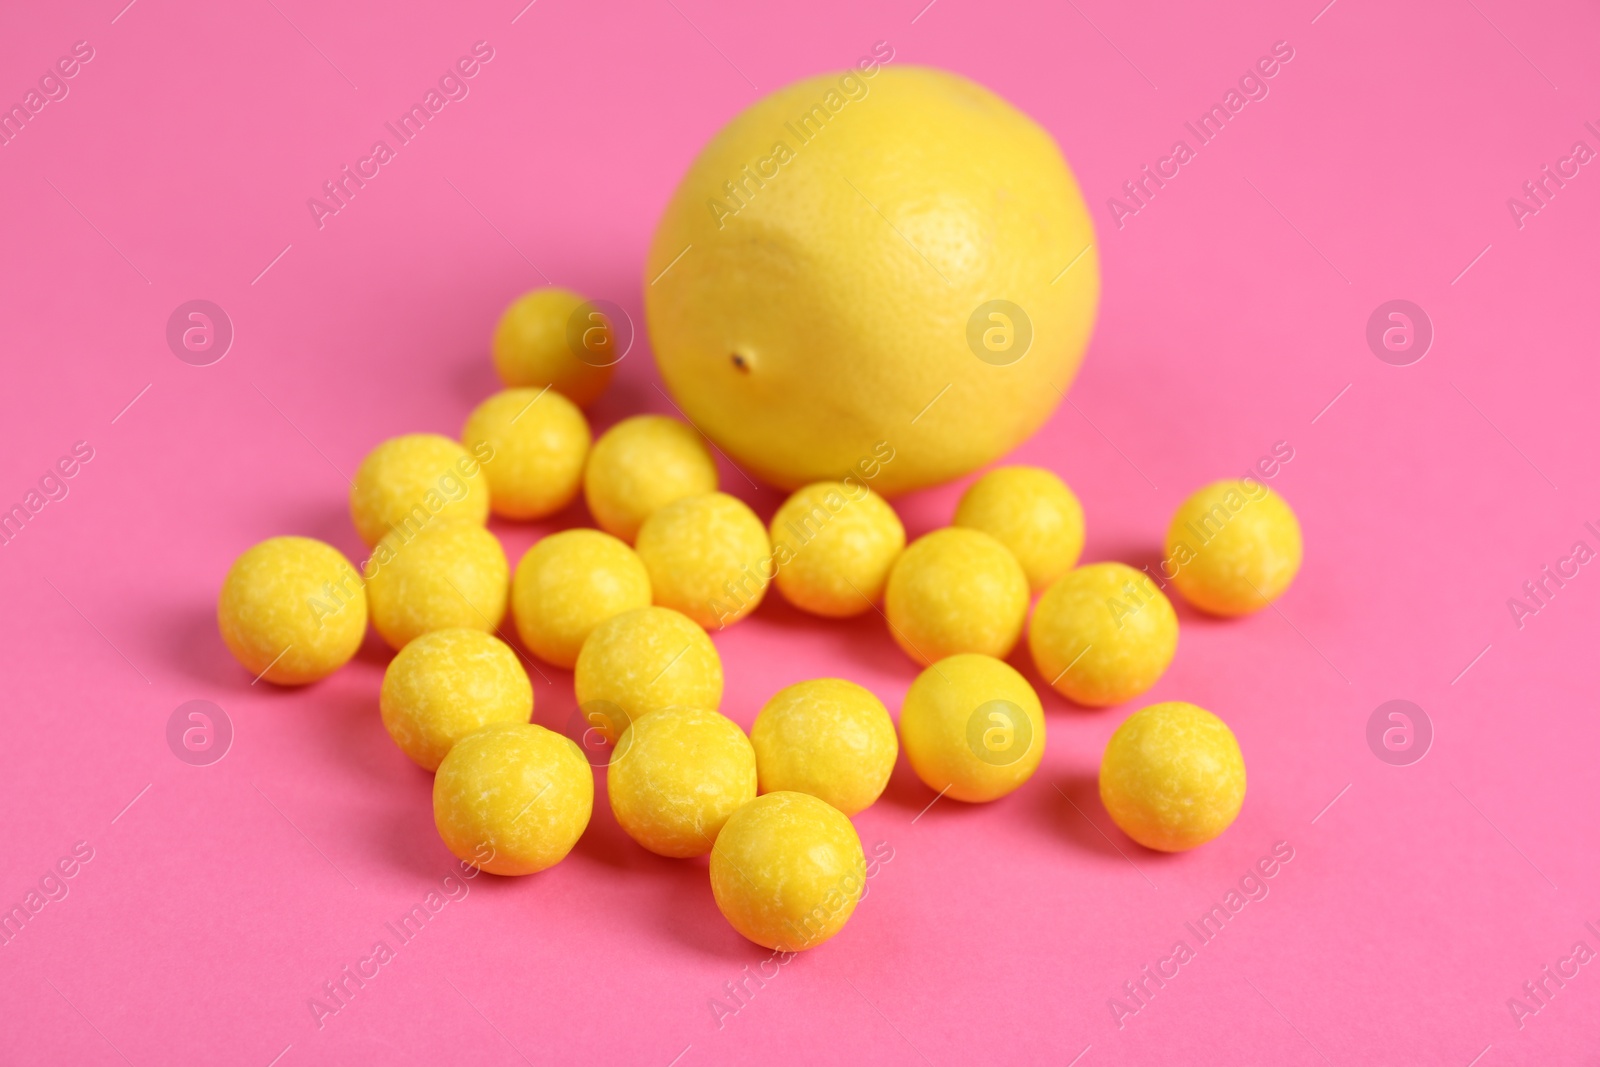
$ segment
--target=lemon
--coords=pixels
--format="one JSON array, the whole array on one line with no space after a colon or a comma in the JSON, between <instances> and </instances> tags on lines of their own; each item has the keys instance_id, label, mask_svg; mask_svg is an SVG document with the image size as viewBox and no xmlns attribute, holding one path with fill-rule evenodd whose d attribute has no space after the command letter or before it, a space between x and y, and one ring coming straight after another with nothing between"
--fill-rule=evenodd
<instances>
[{"instance_id":1,"label":"lemon","mask_svg":"<svg viewBox=\"0 0 1600 1067\"><path fill-rule=\"evenodd\" d=\"M928 68L898 67L813 77L772 93L734 118L701 152L674 193L654 235L644 274L645 307L651 343L664 381L691 422L742 466L788 489L853 473L884 495L947 481L997 458L1034 432L1055 409L1080 362L1094 319L1100 281L1092 225L1077 185L1051 135L994 93L957 75Z\"/></svg>"}]
</instances>

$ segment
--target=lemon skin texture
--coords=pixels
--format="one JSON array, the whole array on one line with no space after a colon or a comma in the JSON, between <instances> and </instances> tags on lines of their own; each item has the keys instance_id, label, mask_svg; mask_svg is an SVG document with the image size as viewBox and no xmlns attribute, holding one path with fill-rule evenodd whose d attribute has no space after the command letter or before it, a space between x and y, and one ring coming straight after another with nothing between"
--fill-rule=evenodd
<instances>
[{"instance_id":1,"label":"lemon skin texture","mask_svg":"<svg viewBox=\"0 0 1600 1067\"><path fill-rule=\"evenodd\" d=\"M907 692L900 714L901 741L914 772L932 790L961 801L988 802L1009 794L1028 780L1038 767L1044 751L1046 726L1038 695L1022 675L1001 660L980 654L962 654L943 659L922 671Z\"/></svg>"},{"instance_id":2,"label":"lemon skin texture","mask_svg":"<svg viewBox=\"0 0 1600 1067\"><path fill-rule=\"evenodd\" d=\"M597 366L578 358L569 344L569 321L585 302L581 295L562 288L550 287L533 290L512 302L498 323L491 342L492 358L501 380L510 388L530 387L538 389L548 386L584 409L601 395L614 374L615 364Z\"/></svg>"},{"instance_id":3,"label":"lemon skin texture","mask_svg":"<svg viewBox=\"0 0 1600 1067\"><path fill-rule=\"evenodd\" d=\"M954 526L977 529L990 534L1012 551L1022 565L1032 591L1042 591L1077 563L1083 548L1085 533L1083 509L1076 496L1056 474L1038 467L1012 466L991 470L972 484L960 500L953 521Z\"/></svg>"},{"instance_id":4,"label":"lemon skin texture","mask_svg":"<svg viewBox=\"0 0 1600 1067\"><path fill-rule=\"evenodd\" d=\"M1029 598L1028 580L1018 561L999 541L980 531L951 527L929 533L910 545L893 565L885 590L885 611L894 640L919 664L926 665L953 654L972 652L1003 658L1013 649L1026 617Z\"/></svg>"},{"instance_id":5,"label":"lemon skin texture","mask_svg":"<svg viewBox=\"0 0 1600 1067\"><path fill-rule=\"evenodd\" d=\"M531 520L545 517L566 506L577 496L591 439L588 423L577 406L559 393L530 388L504 390L482 402L469 416L462 433L462 444L471 451L486 445L495 457L482 468L490 490L491 507L495 515L514 520Z\"/></svg>"},{"instance_id":6,"label":"lemon skin texture","mask_svg":"<svg viewBox=\"0 0 1600 1067\"><path fill-rule=\"evenodd\" d=\"M1236 616L1258 611L1286 591L1302 563L1303 545L1299 522L1287 503L1258 482L1225 480L1210 484L1195 492L1179 508L1168 531L1166 568L1177 568L1172 580L1182 596L1200 610L1220 616Z\"/></svg>"},{"instance_id":7,"label":"lemon skin texture","mask_svg":"<svg viewBox=\"0 0 1600 1067\"><path fill-rule=\"evenodd\" d=\"M738 621L756 608L764 596L775 566L766 527L748 506L731 495L718 492L682 498L660 508L648 517L639 530L635 548L648 573L655 602L684 614L707 629L719 629Z\"/></svg>"},{"instance_id":8,"label":"lemon skin texture","mask_svg":"<svg viewBox=\"0 0 1600 1067\"><path fill-rule=\"evenodd\" d=\"M718 653L703 629L681 613L653 605L625 612L597 625L581 647L574 669L574 685L579 706L594 711L591 721L607 740L615 742L626 725L653 711L673 705L714 711L719 707L723 689L723 672ZM621 721L622 730L610 725Z\"/></svg>"},{"instance_id":9,"label":"lemon skin texture","mask_svg":"<svg viewBox=\"0 0 1600 1067\"><path fill-rule=\"evenodd\" d=\"M644 415L623 420L602 434L592 449L584 474L583 486L586 503L600 528L632 544L644 520L655 510L682 497L712 492L719 486L715 463L704 441L692 427L666 416Z\"/></svg>"},{"instance_id":10,"label":"lemon skin texture","mask_svg":"<svg viewBox=\"0 0 1600 1067\"><path fill-rule=\"evenodd\" d=\"M415 529L434 521L485 524L489 513L490 487L481 467L485 455L473 455L456 442L437 434L410 434L386 440L369 452L358 468L350 492L350 511L354 523L365 544L374 545L396 525Z\"/></svg>"},{"instance_id":11,"label":"lemon skin texture","mask_svg":"<svg viewBox=\"0 0 1600 1067\"><path fill-rule=\"evenodd\" d=\"M713 894L720 911L737 932L756 944L779 951L796 952L817 946L835 935L849 919L865 887L866 867L860 840L849 818L819 799L804 793L783 791L766 794L739 809L728 820L711 853L710 876Z\"/></svg>"},{"instance_id":12,"label":"lemon skin texture","mask_svg":"<svg viewBox=\"0 0 1600 1067\"><path fill-rule=\"evenodd\" d=\"M715 712L689 707L668 707L634 720L619 740L607 770L607 792L614 815L626 833L646 849L674 859L707 854L730 815L756 797L758 781L755 754L745 733L734 722Z\"/></svg>"},{"instance_id":13,"label":"lemon skin texture","mask_svg":"<svg viewBox=\"0 0 1600 1067\"><path fill-rule=\"evenodd\" d=\"M1040 675L1061 695L1078 704L1095 707L1121 703L1148 690L1168 668L1176 650L1179 623L1171 603L1144 572L1115 562L1088 565L1070 571L1041 596L1029 626L1029 647Z\"/></svg>"},{"instance_id":14,"label":"lemon skin texture","mask_svg":"<svg viewBox=\"0 0 1600 1067\"><path fill-rule=\"evenodd\" d=\"M509 567L498 539L482 526L465 524L443 525L435 522L408 539L404 530L397 528L379 542L368 565L367 597L370 616L379 635L396 650L424 632L458 627L494 632L505 615L509 583Z\"/></svg>"},{"instance_id":15,"label":"lemon skin texture","mask_svg":"<svg viewBox=\"0 0 1600 1067\"><path fill-rule=\"evenodd\" d=\"M531 547L518 564L512 584L512 610L519 637L536 656L558 667L572 669L584 641L597 625L623 612L651 605L650 577L635 552L623 541L597 530L573 529L546 536Z\"/></svg>"},{"instance_id":16,"label":"lemon skin texture","mask_svg":"<svg viewBox=\"0 0 1600 1067\"><path fill-rule=\"evenodd\" d=\"M254 676L277 685L301 685L321 679L349 661L359 647L366 630L368 611L361 579L347 559L331 545L304 537L273 537L241 553L227 572L218 597L217 620L224 642L241 665Z\"/></svg>"},{"instance_id":17,"label":"lemon skin texture","mask_svg":"<svg viewBox=\"0 0 1600 1067\"><path fill-rule=\"evenodd\" d=\"M883 703L867 689L844 679L824 678L800 682L779 691L761 708L749 736L756 755L760 791L766 793L789 791L813 795L849 816L872 805L884 791L900 748L893 723Z\"/></svg>"},{"instance_id":18,"label":"lemon skin texture","mask_svg":"<svg viewBox=\"0 0 1600 1067\"><path fill-rule=\"evenodd\" d=\"M512 649L499 639L474 629L451 629L429 632L408 643L387 665L380 692L380 713L387 731L404 753L425 770L435 771L452 746L465 736L494 723L528 723L535 701L530 681Z\"/></svg>"},{"instance_id":19,"label":"lemon skin texture","mask_svg":"<svg viewBox=\"0 0 1600 1067\"><path fill-rule=\"evenodd\" d=\"M435 824L446 846L457 857L495 875L525 875L544 870L565 858L587 827L592 812L594 787L592 770L576 745L564 736L531 723L506 723L488 726L460 740L440 764L434 780L433 800Z\"/></svg>"},{"instance_id":20,"label":"lemon skin texture","mask_svg":"<svg viewBox=\"0 0 1600 1067\"><path fill-rule=\"evenodd\" d=\"M772 517L770 535L777 567L775 583L781 595L799 610L826 617L848 617L867 612L881 598L890 568L905 546L905 530L895 510L881 497L858 484L824 482L807 486L793 493Z\"/></svg>"},{"instance_id":21,"label":"lemon skin texture","mask_svg":"<svg viewBox=\"0 0 1600 1067\"><path fill-rule=\"evenodd\" d=\"M1091 220L1076 183L1051 135L1000 97L961 76L930 68L897 66L873 72L822 75L777 90L733 118L696 157L662 215L647 257L643 285L648 331L663 380L688 417L736 462L783 489L841 477L888 441L894 454L872 485L887 496L949 480L1002 456L1035 431L1055 409L1081 360L1095 314L1100 279ZM1024 313L1032 341L997 358L979 358L968 332L981 306L1006 300Z\"/></svg>"},{"instance_id":22,"label":"lemon skin texture","mask_svg":"<svg viewBox=\"0 0 1600 1067\"><path fill-rule=\"evenodd\" d=\"M1194 848L1220 835L1236 819L1246 792L1246 772L1241 750L1233 733L1219 717L1195 705L1178 701L1151 705L1131 715L1112 736L1102 757L1099 779L1100 797L1112 820L1132 839L1153 850L1176 852Z\"/></svg>"}]
</instances>

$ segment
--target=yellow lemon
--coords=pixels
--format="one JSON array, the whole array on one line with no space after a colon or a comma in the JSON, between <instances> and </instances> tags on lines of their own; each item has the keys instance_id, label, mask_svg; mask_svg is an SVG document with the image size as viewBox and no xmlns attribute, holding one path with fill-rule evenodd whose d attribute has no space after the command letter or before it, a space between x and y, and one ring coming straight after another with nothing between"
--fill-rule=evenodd
<instances>
[{"instance_id":1,"label":"yellow lemon","mask_svg":"<svg viewBox=\"0 0 1600 1067\"><path fill-rule=\"evenodd\" d=\"M1100 278L1090 216L1059 148L1046 131L994 93L957 75L926 67L863 67L801 81L767 96L736 116L700 153L677 188L655 232L643 276L649 335L662 376L688 418L737 462L789 489L860 470L886 496L951 479L993 460L1033 433L1056 408L1081 359L1095 316Z\"/></svg>"},{"instance_id":2,"label":"yellow lemon","mask_svg":"<svg viewBox=\"0 0 1600 1067\"><path fill-rule=\"evenodd\" d=\"M1172 852L1193 848L1218 836L1232 823L1241 808L1246 788L1246 772L1241 750L1230 728L1214 714L1186 702L1165 702L1147 707L1130 716L1114 733L1104 752L1099 775L1099 789L1103 804L1117 825L1134 840L1151 849Z\"/></svg>"},{"instance_id":3,"label":"yellow lemon","mask_svg":"<svg viewBox=\"0 0 1600 1067\"><path fill-rule=\"evenodd\" d=\"M1180 506L1169 528L1163 574L1173 569L1172 582L1187 601L1202 610L1215 615L1234 616L1255 612L1280 596L1293 580L1301 564L1303 548L1299 522L1289 505L1259 482L1249 479L1217 481L1195 492Z\"/></svg>"},{"instance_id":4,"label":"yellow lemon","mask_svg":"<svg viewBox=\"0 0 1600 1067\"><path fill-rule=\"evenodd\" d=\"M783 952L797 952L822 943L842 929L862 895L867 877L865 859L858 835L848 818L821 800L807 794L783 791L770 793L742 806L727 820L711 854L710 877L715 902L732 927L754 943Z\"/></svg>"}]
</instances>

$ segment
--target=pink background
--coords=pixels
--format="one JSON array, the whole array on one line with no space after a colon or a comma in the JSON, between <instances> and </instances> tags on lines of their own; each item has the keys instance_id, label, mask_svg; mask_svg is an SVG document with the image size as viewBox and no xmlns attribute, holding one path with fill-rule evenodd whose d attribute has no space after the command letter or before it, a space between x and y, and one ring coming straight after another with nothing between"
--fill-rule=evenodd
<instances>
[{"instance_id":1,"label":"pink background","mask_svg":"<svg viewBox=\"0 0 1600 1067\"><path fill-rule=\"evenodd\" d=\"M1600 520L1594 421L1594 293L1600 178L1589 165L1519 230L1505 201L1600 122L1593 5L1477 0L1391 5L1362 0L1147 5L836 1L769 8L701 0L414 5L160 0L69 2L13 10L0 41L0 100L19 99L79 39L96 56L0 155L4 247L0 502L9 508L80 439L95 456L0 555L6 760L0 778L0 906L19 901L80 840L94 856L0 954L0 1060L21 1063L770 1063L1594 1064L1600 965L1586 966L1520 1031L1505 1002L1600 923L1594 663L1600 572L1588 566L1519 631L1505 602ZM1043 766L1026 788L993 806L935 803L902 760L882 801L855 819L863 841L893 850L842 936L787 966L719 1029L708 1000L766 957L719 918L701 863L657 859L623 836L603 803L568 861L531 879L479 878L319 1031L306 1002L447 874L451 860L431 827L430 782L391 745L375 712L385 654L373 638L345 671L304 691L252 686L215 634L213 598L232 557L269 534L311 534L356 555L343 478L380 438L416 430L451 433L494 386L486 338L505 303L545 279L622 303L640 327L640 271L655 217L698 146L760 91L855 61L882 39L901 63L938 64L985 82L1050 128L1071 160L1095 215L1105 282L1101 320L1071 400L1014 458L1055 468L1085 501L1089 560L1151 561L1180 498L1288 442L1295 456L1273 482L1304 522L1307 565L1276 611L1224 623L1185 610L1177 660L1145 701L1183 698L1216 710L1237 731L1251 774L1244 812L1223 838L1186 856L1145 852L1109 824L1093 784L1103 742L1134 706L1087 713L1044 692L1050 735ZM865 683L894 708L915 674L876 618L823 626L774 599L716 640L728 672L725 712L744 725L780 684L828 673ZM319 232L306 202L479 39L496 51L471 88ZM1120 231L1105 202L1281 39L1296 51L1271 88ZM1295 858L1122 1029L1108 1004L1278 842ZM1420 303L1437 330L1427 358L1407 368L1380 363L1363 339L1369 313L1392 297ZM193 297L220 303L237 330L226 359L193 368L166 348L168 314ZM1367 749L1368 715L1396 697L1421 705L1437 735L1421 763L1389 767ZM171 711L197 697L223 706L237 734L222 762L192 768L167 749ZM593 421L665 408L642 338ZM948 521L960 483L900 502L913 536ZM544 667L535 719L559 729L572 709L570 675ZM539 533L588 520L581 505L539 527L496 526L514 561ZM780 498L725 469L724 485L768 516Z\"/></svg>"}]
</instances>

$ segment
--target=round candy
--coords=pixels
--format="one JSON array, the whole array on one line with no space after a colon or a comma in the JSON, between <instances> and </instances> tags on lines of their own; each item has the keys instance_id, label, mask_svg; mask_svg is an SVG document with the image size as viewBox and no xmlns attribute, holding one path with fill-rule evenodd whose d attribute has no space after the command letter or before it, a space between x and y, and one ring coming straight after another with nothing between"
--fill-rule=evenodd
<instances>
[{"instance_id":1,"label":"round candy","mask_svg":"<svg viewBox=\"0 0 1600 1067\"><path fill-rule=\"evenodd\" d=\"M589 426L579 408L557 392L529 388L504 390L488 398L472 411L462 431L462 443L476 453L486 447L495 458L484 465L494 514L510 519L525 520L542 518L567 506L577 495L590 442Z\"/></svg>"},{"instance_id":2,"label":"round candy","mask_svg":"<svg viewBox=\"0 0 1600 1067\"><path fill-rule=\"evenodd\" d=\"M723 672L718 653L703 629L680 613L662 607L647 607L621 613L596 626L582 645L573 671L577 702L608 741L615 741L631 722L652 711L671 706L711 709L719 707L723 689Z\"/></svg>"},{"instance_id":3,"label":"round candy","mask_svg":"<svg viewBox=\"0 0 1600 1067\"><path fill-rule=\"evenodd\" d=\"M465 522L482 526L488 519L491 489L482 469L494 455L486 449L470 453L456 442L437 434L413 434L388 439L369 452L358 468L350 492L350 512L358 532L367 545L375 544L396 526L412 533L435 522Z\"/></svg>"},{"instance_id":4,"label":"round candy","mask_svg":"<svg viewBox=\"0 0 1600 1067\"><path fill-rule=\"evenodd\" d=\"M782 791L766 794L739 809L727 822L710 857L710 876L713 893L720 911L737 932L761 946L794 953L821 944L839 931L851 915L864 889L866 878L865 858L857 833L847 817L818 798L802 793Z\"/></svg>"},{"instance_id":5,"label":"round candy","mask_svg":"<svg viewBox=\"0 0 1600 1067\"><path fill-rule=\"evenodd\" d=\"M581 407L587 407L603 392L614 373L615 361L602 345L582 345L585 336L593 336L587 323L572 321L585 299L567 289L552 287L534 290L517 299L500 318L492 339L492 356L500 378L509 387L550 387ZM578 332L579 348L575 350L569 339L574 324L582 329ZM610 340L609 323L600 323L606 342Z\"/></svg>"},{"instance_id":6,"label":"round candy","mask_svg":"<svg viewBox=\"0 0 1600 1067\"><path fill-rule=\"evenodd\" d=\"M679 611L707 629L723 627L741 619L761 603L774 568L773 555L765 526L748 506L730 495L717 492L681 498L654 511L639 529L635 547L648 573L655 603Z\"/></svg>"},{"instance_id":7,"label":"round candy","mask_svg":"<svg viewBox=\"0 0 1600 1067\"><path fill-rule=\"evenodd\" d=\"M517 566L512 586L512 609L520 639L534 654L556 666L571 670L585 639L598 624L618 614L652 604L649 576L635 552L623 541L594 529L573 529L546 536L529 549Z\"/></svg>"},{"instance_id":8,"label":"round candy","mask_svg":"<svg viewBox=\"0 0 1600 1067\"><path fill-rule=\"evenodd\" d=\"M941 660L922 671L907 692L900 714L901 740L913 770L928 787L954 799L971 802L989 802L1012 792L1031 777L1043 757L1046 727L1039 698L1023 676L1001 660L978 654L961 654Z\"/></svg>"},{"instance_id":9,"label":"round candy","mask_svg":"<svg viewBox=\"0 0 1600 1067\"><path fill-rule=\"evenodd\" d=\"M219 595L217 616L222 638L233 655L251 674L278 685L300 685L323 678L347 662L358 649L366 629L368 611L362 580L347 559L333 547L310 538L283 536L265 540L242 553L229 568Z\"/></svg>"},{"instance_id":10,"label":"round candy","mask_svg":"<svg viewBox=\"0 0 1600 1067\"><path fill-rule=\"evenodd\" d=\"M689 425L665 416L640 415L617 422L596 441L584 473L584 495L589 508L600 528L632 544L644 520L655 510L682 497L716 491L718 484L716 468L709 450L699 434Z\"/></svg>"},{"instance_id":11,"label":"round candy","mask_svg":"<svg viewBox=\"0 0 1600 1067\"><path fill-rule=\"evenodd\" d=\"M1102 757L1099 779L1100 798L1115 823L1130 837L1148 848L1170 852L1188 850L1217 837L1232 823L1241 808L1246 788L1246 772L1240 748L1231 730L1215 715L1191 703L1167 702L1146 707L1130 716L1113 734Z\"/></svg>"},{"instance_id":12,"label":"round candy","mask_svg":"<svg viewBox=\"0 0 1600 1067\"><path fill-rule=\"evenodd\" d=\"M775 582L783 597L799 609L826 617L846 617L866 612L881 598L890 568L905 546L905 529L891 505L858 483L821 482L797 490L776 512L769 527L777 571Z\"/></svg>"},{"instance_id":13,"label":"round candy","mask_svg":"<svg viewBox=\"0 0 1600 1067\"><path fill-rule=\"evenodd\" d=\"M957 653L979 653L1003 659L1015 645L1027 613L1029 590L1027 578L1016 558L998 540L980 531L952 527L934 531L915 541L903 552L890 571L885 594L885 611L894 639L917 663L925 665Z\"/></svg>"},{"instance_id":14,"label":"round candy","mask_svg":"<svg viewBox=\"0 0 1600 1067\"><path fill-rule=\"evenodd\" d=\"M708 853L730 815L757 796L756 758L749 740L736 723L713 711L677 706L657 710L634 720L617 744L607 771L607 790L611 807L620 825L634 840L652 852L676 859Z\"/></svg>"},{"instance_id":15,"label":"round candy","mask_svg":"<svg viewBox=\"0 0 1600 1067\"><path fill-rule=\"evenodd\" d=\"M849 816L874 804L886 786L899 750L895 728L882 702L867 689L843 679L825 678L800 682L777 692L761 709L749 735L756 757L761 792L793 791L816 796Z\"/></svg>"},{"instance_id":16,"label":"round candy","mask_svg":"<svg viewBox=\"0 0 1600 1067\"><path fill-rule=\"evenodd\" d=\"M495 637L475 629L449 629L426 633L405 645L386 668L380 693L380 711L385 727L404 753L425 770L434 771L454 744L467 735L489 724L528 722L535 702L530 681L512 649Z\"/></svg>"},{"instance_id":17,"label":"round candy","mask_svg":"<svg viewBox=\"0 0 1600 1067\"><path fill-rule=\"evenodd\" d=\"M987 532L1011 550L1022 566L1033 592L1041 591L1075 565L1082 551L1085 534L1083 510L1076 496L1057 475L1040 467L1010 466L993 470L976 480L964 494L956 510L953 525Z\"/></svg>"},{"instance_id":18,"label":"round candy","mask_svg":"<svg viewBox=\"0 0 1600 1067\"><path fill-rule=\"evenodd\" d=\"M503 723L485 727L458 741L439 765L433 785L434 822L446 846L457 857L493 874L528 875L557 864L568 854L586 828L592 812L594 787L592 769L572 740L532 723Z\"/></svg>"},{"instance_id":19,"label":"round candy","mask_svg":"<svg viewBox=\"0 0 1600 1067\"><path fill-rule=\"evenodd\" d=\"M504 616L508 594L509 570L503 549L494 535L480 525L434 524L408 538L399 527L378 543L368 564L367 598L373 625L386 642L397 650L422 633L449 628L464 628L495 632Z\"/></svg>"},{"instance_id":20,"label":"round candy","mask_svg":"<svg viewBox=\"0 0 1600 1067\"><path fill-rule=\"evenodd\" d=\"M1029 645L1039 674L1062 696L1084 706L1103 706L1119 703L1145 692L1160 678L1174 657L1178 636L1178 621L1172 605L1146 574L1121 563L1107 562L1077 568L1056 582L1040 599L1029 626Z\"/></svg>"},{"instance_id":21,"label":"round candy","mask_svg":"<svg viewBox=\"0 0 1600 1067\"><path fill-rule=\"evenodd\" d=\"M1162 563L1163 574L1175 569L1170 579L1186 600L1203 611L1222 616L1238 616L1259 610L1285 592L1301 565L1303 545L1299 523L1288 504L1258 481L1217 481L1195 492L1178 509L1167 534L1167 559Z\"/></svg>"}]
</instances>

